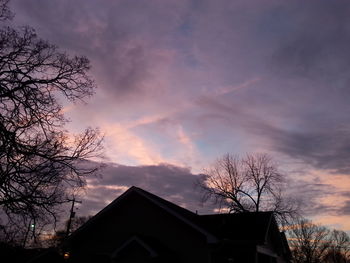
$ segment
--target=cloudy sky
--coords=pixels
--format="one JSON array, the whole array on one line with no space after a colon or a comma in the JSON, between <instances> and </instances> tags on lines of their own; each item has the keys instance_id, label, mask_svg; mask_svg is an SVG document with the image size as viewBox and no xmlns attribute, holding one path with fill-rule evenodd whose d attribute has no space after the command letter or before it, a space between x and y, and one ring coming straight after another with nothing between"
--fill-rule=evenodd
<instances>
[{"instance_id":1,"label":"cloudy sky","mask_svg":"<svg viewBox=\"0 0 350 263\"><path fill-rule=\"evenodd\" d=\"M98 86L95 96L85 105L66 105L66 114L72 121L68 127L72 132L78 132L88 126L99 127L105 134L107 164L101 178L91 178L80 210L86 213L95 212L132 185L136 185L191 209L206 213L211 205L201 205L194 183L204 168L225 153L242 154L256 152L269 153L289 177L289 192L305 201L309 216L333 227L350 230L350 44L350 2L345 0L282 1L278 0L116 0L11 0L11 6L16 15L13 22L19 25L30 25L37 30L38 35L72 54L86 55L91 61L91 73Z\"/></svg>"}]
</instances>

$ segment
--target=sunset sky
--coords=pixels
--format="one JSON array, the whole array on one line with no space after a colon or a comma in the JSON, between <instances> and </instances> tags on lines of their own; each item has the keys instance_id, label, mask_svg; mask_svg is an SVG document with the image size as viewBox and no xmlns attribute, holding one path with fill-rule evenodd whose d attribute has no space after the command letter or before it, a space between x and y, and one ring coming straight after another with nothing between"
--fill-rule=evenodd
<instances>
[{"instance_id":1,"label":"sunset sky","mask_svg":"<svg viewBox=\"0 0 350 263\"><path fill-rule=\"evenodd\" d=\"M95 95L84 104L72 105L66 103L64 109L71 122L67 127L71 132L79 132L88 126L99 127L105 135L105 152L107 164L99 177L89 179L85 197L78 213L89 214L97 212L131 185L135 185L192 210L207 213L213 205L200 203L200 194L194 187L194 180L217 158L228 152L243 155L254 152L269 153L288 177L288 194L301 200L307 216L329 226L350 231L350 0L295 0L291 1L269 0L20 0L11 0L10 5L15 14L13 23L20 26L29 25L35 28L39 36L69 53L87 56L91 62L91 74L98 86Z\"/></svg>"}]
</instances>

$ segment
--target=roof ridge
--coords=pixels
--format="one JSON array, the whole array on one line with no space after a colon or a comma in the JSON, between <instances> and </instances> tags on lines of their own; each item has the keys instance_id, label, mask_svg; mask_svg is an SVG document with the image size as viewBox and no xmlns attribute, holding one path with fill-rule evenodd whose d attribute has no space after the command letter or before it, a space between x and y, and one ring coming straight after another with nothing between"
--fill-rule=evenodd
<instances>
[{"instance_id":1,"label":"roof ridge","mask_svg":"<svg viewBox=\"0 0 350 263\"><path fill-rule=\"evenodd\" d=\"M248 215L265 214L269 214L271 215L275 212L271 211L261 211L255 212L257 211L254 211L250 212L246 212L230 213L219 213L211 214L207 214L197 215L201 217L208 216L223 216L227 215L225 216L236 215Z\"/></svg>"},{"instance_id":2,"label":"roof ridge","mask_svg":"<svg viewBox=\"0 0 350 263\"><path fill-rule=\"evenodd\" d=\"M186 213L192 216L197 216L199 215L195 213L190 210L183 207L167 200L159 196L145 190L141 188L134 186L130 187L133 188L138 191L140 191L146 194L151 198L155 198L157 200L161 201L167 205L169 205L173 208L175 208L181 210L181 211Z\"/></svg>"},{"instance_id":3,"label":"roof ridge","mask_svg":"<svg viewBox=\"0 0 350 263\"><path fill-rule=\"evenodd\" d=\"M181 220L192 227L206 236L207 240L209 243L213 243L217 242L217 237L215 236L206 229L194 219L198 218L198 215L184 208L162 198L158 196L148 192L140 188L136 187L135 188L140 191L137 191L140 193L147 196L149 198L156 204ZM182 214L186 212L186 215ZM180 214L178 210L182 211L180 212Z\"/></svg>"},{"instance_id":4,"label":"roof ridge","mask_svg":"<svg viewBox=\"0 0 350 263\"><path fill-rule=\"evenodd\" d=\"M209 232L196 222L195 218L198 218L198 215L184 208L162 198L147 191L135 186L131 186L129 189L115 199L109 204L79 228L68 237L68 240L72 238L82 231L90 225L95 221L106 213L112 208L119 202L129 195L130 193L135 192L147 198L155 204L166 211L192 227L206 236L208 242L212 243L217 241L217 238Z\"/></svg>"},{"instance_id":5,"label":"roof ridge","mask_svg":"<svg viewBox=\"0 0 350 263\"><path fill-rule=\"evenodd\" d=\"M131 186L130 188L117 197L111 202L97 213L93 216L86 222L70 235L68 236L68 240L75 236L75 235L83 230L90 225L94 221L110 210L110 208L114 206L114 204L121 200L122 199L131 192L132 192L133 189L138 188L135 186Z\"/></svg>"}]
</instances>

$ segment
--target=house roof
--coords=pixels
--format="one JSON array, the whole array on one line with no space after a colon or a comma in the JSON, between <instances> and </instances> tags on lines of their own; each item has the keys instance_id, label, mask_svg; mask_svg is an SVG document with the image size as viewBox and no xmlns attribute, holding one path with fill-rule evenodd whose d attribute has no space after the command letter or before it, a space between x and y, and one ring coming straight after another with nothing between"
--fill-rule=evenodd
<instances>
[{"instance_id":1,"label":"house roof","mask_svg":"<svg viewBox=\"0 0 350 263\"><path fill-rule=\"evenodd\" d=\"M201 215L199 219L200 224L207 229L216 236L221 239L225 238L234 241L249 241L253 242L262 243L266 240L266 236L270 226L273 216L273 212L249 212L251 213L227 214L221 214Z\"/></svg>"},{"instance_id":2,"label":"house roof","mask_svg":"<svg viewBox=\"0 0 350 263\"><path fill-rule=\"evenodd\" d=\"M222 214L198 215L190 211L142 189L134 186L133 186L125 192L97 214L69 237L69 240L73 238L96 221L96 219L104 216L109 211L117 208L119 204L131 194L138 194L154 203L156 205L202 234L206 237L208 243L215 243L222 239L229 239L233 241L242 241L258 243L263 243L266 239L267 234L273 218L273 212L242 213L240 214Z\"/></svg>"},{"instance_id":3,"label":"house roof","mask_svg":"<svg viewBox=\"0 0 350 263\"><path fill-rule=\"evenodd\" d=\"M113 201L107 206L94 216L81 227L76 231L69 236L68 241L73 239L83 231L93 224L97 219L102 217L110 211L117 208L120 202L127 198L132 194L139 194L178 219L188 225L202 234L206 237L208 243L215 243L218 241L216 237L208 231L201 226L200 224L196 224L196 220L197 215L190 211L168 201L137 187L133 186L130 188L120 196Z\"/></svg>"},{"instance_id":4,"label":"house roof","mask_svg":"<svg viewBox=\"0 0 350 263\"><path fill-rule=\"evenodd\" d=\"M167 207L175 211L180 215L205 229L220 239L227 238L232 240L247 241L264 242L273 217L273 212L253 212L234 214L217 214L199 215L155 195L140 188L134 187L139 191Z\"/></svg>"},{"instance_id":5,"label":"house roof","mask_svg":"<svg viewBox=\"0 0 350 263\"><path fill-rule=\"evenodd\" d=\"M129 189L134 189L143 195L148 197L148 198L153 200L160 204L164 205L164 207L168 207L167 208L172 210L178 214L189 220L195 220L196 217L199 216L191 211L179 206L160 197L144 190L140 188L133 186Z\"/></svg>"}]
</instances>

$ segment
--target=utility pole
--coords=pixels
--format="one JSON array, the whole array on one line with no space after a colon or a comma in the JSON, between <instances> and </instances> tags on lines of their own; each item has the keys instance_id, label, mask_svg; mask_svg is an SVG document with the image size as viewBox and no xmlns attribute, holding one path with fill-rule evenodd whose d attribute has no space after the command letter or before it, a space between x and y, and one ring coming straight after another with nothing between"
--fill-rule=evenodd
<instances>
[{"instance_id":1,"label":"utility pole","mask_svg":"<svg viewBox=\"0 0 350 263\"><path fill-rule=\"evenodd\" d=\"M72 205L70 210L70 214L67 224L66 237L68 237L70 233L70 231L72 220L75 216L74 207L75 203L82 203L82 201L79 201L75 199L75 197L74 195L72 199L68 199L68 201L72 202Z\"/></svg>"}]
</instances>

